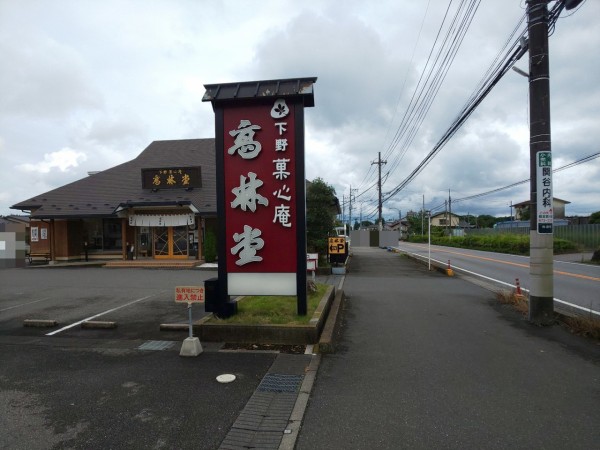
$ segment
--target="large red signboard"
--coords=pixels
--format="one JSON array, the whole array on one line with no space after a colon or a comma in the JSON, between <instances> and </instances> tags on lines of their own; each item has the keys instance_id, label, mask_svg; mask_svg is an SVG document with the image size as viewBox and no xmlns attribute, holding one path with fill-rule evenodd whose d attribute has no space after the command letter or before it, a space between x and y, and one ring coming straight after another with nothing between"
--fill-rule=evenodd
<instances>
[{"instance_id":1,"label":"large red signboard","mask_svg":"<svg viewBox=\"0 0 600 450\"><path fill-rule=\"evenodd\" d=\"M296 220L296 162L294 109L281 98L266 104L242 105L225 108L223 112L223 146L226 223L226 265L228 273L297 273Z\"/></svg>"}]
</instances>

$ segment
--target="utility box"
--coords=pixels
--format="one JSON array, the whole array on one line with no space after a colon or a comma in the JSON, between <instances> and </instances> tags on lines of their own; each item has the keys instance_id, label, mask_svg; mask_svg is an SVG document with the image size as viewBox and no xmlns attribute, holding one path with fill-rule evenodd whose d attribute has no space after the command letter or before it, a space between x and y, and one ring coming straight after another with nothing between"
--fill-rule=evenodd
<instances>
[{"instance_id":1,"label":"utility box","mask_svg":"<svg viewBox=\"0 0 600 450\"><path fill-rule=\"evenodd\" d=\"M217 277L205 280L204 284L205 294L205 311L210 312L217 313L220 309L220 303L218 285L218 279Z\"/></svg>"}]
</instances>

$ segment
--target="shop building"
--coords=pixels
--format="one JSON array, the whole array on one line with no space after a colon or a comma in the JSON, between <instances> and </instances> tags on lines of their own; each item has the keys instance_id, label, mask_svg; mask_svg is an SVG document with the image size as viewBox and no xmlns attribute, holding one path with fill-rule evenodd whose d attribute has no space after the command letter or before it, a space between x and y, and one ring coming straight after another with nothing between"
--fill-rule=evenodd
<instances>
[{"instance_id":1,"label":"shop building","mask_svg":"<svg viewBox=\"0 0 600 450\"><path fill-rule=\"evenodd\" d=\"M104 171L92 173L87 177L13 205L12 209L30 213L30 254L44 256L55 262L88 259L202 259L203 240L207 232L216 231L217 215L215 168L215 139L190 139L153 142L135 159Z\"/></svg>"}]
</instances>

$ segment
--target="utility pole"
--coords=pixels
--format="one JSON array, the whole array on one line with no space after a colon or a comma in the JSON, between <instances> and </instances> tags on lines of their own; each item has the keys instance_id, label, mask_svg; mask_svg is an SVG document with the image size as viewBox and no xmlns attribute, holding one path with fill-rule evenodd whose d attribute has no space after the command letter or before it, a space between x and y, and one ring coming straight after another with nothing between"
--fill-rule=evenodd
<instances>
[{"instance_id":1,"label":"utility pole","mask_svg":"<svg viewBox=\"0 0 600 450\"><path fill-rule=\"evenodd\" d=\"M381 161L381 151L378 154L378 161L374 161L370 164L378 164L378 189L379 193L378 206L378 228L380 232L383 228L382 219L382 194L381 171L381 166L387 163L387 161Z\"/></svg>"},{"instance_id":2,"label":"utility pole","mask_svg":"<svg viewBox=\"0 0 600 450\"><path fill-rule=\"evenodd\" d=\"M425 201L424 198L424 193L422 196L422 214L421 212L422 220L422 232L421 234L423 237L424 233L424 217L425 213L424 206Z\"/></svg>"},{"instance_id":3,"label":"utility pole","mask_svg":"<svg viewBox=\"0 0 600 450\"><path fill-rule=\"evenodd\" d=\"M352 189L350 185L349 205L350 212L349 213L350 218L349 219L349 224L350 222L349 228L349 232L353 229L352 216L352 206L353 192L357 192L358 190L358 188L356 188Z\"/></svg>"},{"instance_id":4,"label":"utility pole","mask_svg":"<svg viewBox=\"0 0 600 450\"><path fill-rule=\"evenodd\" d=\"M529 43L529 94L530 116L530 213L530 274L531 284L529 304L529 321L538 325L550 325L554 323L553 284L553 207L551 153L550 107L548 28L548 0L527 0L527 8Z\"/></svg>"},{"instance_id":5,"label":"utility pole","mask_svg":"<svg viewBox=\"0 0 600 450\"><path fill-rule=\"evenodd\" d=\"M345 198L345 194L343 194L342 209L342 223L345 227L345 202L346 202Z\"/></svg>"},{"instance_id":6,"label":"utility pole","mask_svg":"<svg viewBox=\"0 0 600 450\"><path fill-rule=\"evenodd\" d=\"M450 237L452 237L452 214L451 203L451 199L450 188L449 190L449 197L448 201L449 209L449 214L450 232Z\"/></svg>"},{"instance_id":7,"label":"utility pole","mask_svg":"<svg viewBox=\"0 0 600 450\"><path fill-rule=\"evenodd\" d=\"M449 201L445 200L445 209L446 227L446 233L448 233L448 202Z\"/></svg>"}]
</instances>

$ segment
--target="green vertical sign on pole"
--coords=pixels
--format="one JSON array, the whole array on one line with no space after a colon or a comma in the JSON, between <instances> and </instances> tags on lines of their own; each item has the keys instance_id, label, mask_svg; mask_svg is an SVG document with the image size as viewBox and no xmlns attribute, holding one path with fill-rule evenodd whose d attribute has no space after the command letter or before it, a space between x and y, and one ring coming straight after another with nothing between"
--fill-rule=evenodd
<instances>
[{"instance_id":1,"label":"green vertical sign on pole","mask_svg":"<svg viewBox=\"0 0 600 450\"><path fill-rule=\"evenodd\" d=\"M536 156L537 188L537 232L540 234L553 234L553 204L552 181L552 157L550 151L539 151Z\"/></svg>"}]
</instances>

